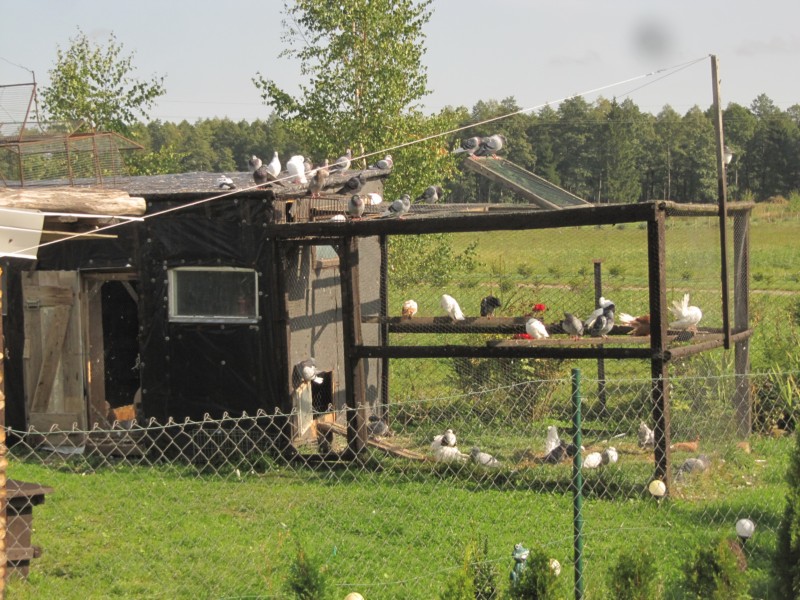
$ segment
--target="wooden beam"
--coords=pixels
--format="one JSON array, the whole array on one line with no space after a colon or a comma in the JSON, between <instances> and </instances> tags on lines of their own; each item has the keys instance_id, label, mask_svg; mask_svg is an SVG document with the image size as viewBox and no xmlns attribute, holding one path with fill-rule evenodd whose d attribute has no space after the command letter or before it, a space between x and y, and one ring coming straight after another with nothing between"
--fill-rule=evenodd
<instances>
[{"instance_id":1,"label":"wooden beam","mask_svg":"<svg viewBox=\"0 0 800 600\"><path fill-rule=\"evenodd\" d=\"M146 211L146 203L143 197L130 197L126 192L106 189L66 187L47 187L45 188L8 188L0 189L0 207L42 211L47 212L65 212L89 214L123 216L143 216Z\"/></svg>"},{"instance_id":2,"label":"wooden beam","mask_svg":"<svg viewBox=\"0 0 800 600\"><path fill-rule=\"evenodd\" d=\"M360 358L448 358L457 357L480 358L540 358L563 359L595 359L600 356L609 359L646 359L651 358L650 348L632 347L607 347L602 344L582 347L546 345L547 340L509 340L492 345L482 346L450 345L428 346L358 346L353 349L354 355Z\"/></svg>"}]
</instances>

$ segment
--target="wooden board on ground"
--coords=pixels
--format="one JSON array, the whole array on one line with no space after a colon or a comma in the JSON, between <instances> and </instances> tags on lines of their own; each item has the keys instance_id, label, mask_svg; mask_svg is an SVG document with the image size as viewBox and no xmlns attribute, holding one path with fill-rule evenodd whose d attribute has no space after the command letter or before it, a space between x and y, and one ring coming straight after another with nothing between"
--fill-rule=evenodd
<instances>
[{"instance_id":1,"label":"wooden board on ground","mask_svg":"<svg viewBox=\"0 0 800 600\"><path fill-rule=\"evenodd\" d=\"M393 456L421 461L428 461L430 458L420 453L390 444L381 439L368 438L367 443L368 446L376 448ZM316 426L319 433L323 435L328 432L332 432L344 436L348 435L345 426L335 423L331 423L317 422Z\"/></svg>"}]
</instances>

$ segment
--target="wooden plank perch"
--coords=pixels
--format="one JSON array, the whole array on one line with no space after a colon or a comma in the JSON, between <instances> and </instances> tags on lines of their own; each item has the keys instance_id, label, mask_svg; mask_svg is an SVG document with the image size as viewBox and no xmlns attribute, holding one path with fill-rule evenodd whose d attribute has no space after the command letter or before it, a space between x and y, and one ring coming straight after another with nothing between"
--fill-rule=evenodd
<instances>
[{"instance_id":1,"label":"wooden plank perch","mask_svg":"<svg viewBox=\"0 0 800 600\"><path fill-rule=\"evenodd\" d=\"M63 212L99 215L126 216L143 216L147 210L144 198L130 196L125 192L119 190L70 187L47 187L43 188L0 189L0 207L42 211L47 212Z\"/></svg>"},{"instance_id":2,"label":"wooden plank perch","mask_svg":"<svg viewBox=\"0 0 800 600\"><path fill-rule=\"evenodd\" d=\"M420 461L429 461L430 457L414 451L390 444L382 440L372 438L368 438L366 442L368 446L376 448L390 455L397 457ZM346 437L348 432L344 426L336 423L322 422L316 422L317 431L321 434L324 435L330 432Z\"/></svg>"}]
</instances>

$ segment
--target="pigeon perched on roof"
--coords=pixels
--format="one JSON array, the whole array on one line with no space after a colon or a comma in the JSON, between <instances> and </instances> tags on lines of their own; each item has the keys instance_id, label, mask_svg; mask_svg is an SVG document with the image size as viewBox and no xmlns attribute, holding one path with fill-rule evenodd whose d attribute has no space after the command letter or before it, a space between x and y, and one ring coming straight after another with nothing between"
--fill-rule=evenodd
<instances>
[{"instance_id":1,"label":"pigeon perched on roof","mask_svg":"<svg viewBox=\"0 0 800 600\"><path fill-rule=\"evenodd\" d=\"M591 452L584 457L582 463L583 468L590 469L595 469L603 464L602 460L602 456L600 452Z\"/></svg>"},{"instance_id":2,"label":"pigeon perched on roof","mask_svg":"<svg viewBox=\"0 0 800 600\"><path fill-rule=\"evenodd\" d=\"M405 194L390 204L387 210L381 213L380 217L384 218L389 217L395 217L402 218L402 216L410 212L411 204L411 200L409 194Z\"/></svg>"},{"instance_id":3,"label":"pigeon perched on roof","mask_svg":"<svg viewBox=\"0 0 800 600\"><path fill-rule=\"evenodd\" d=\"M308 359L301 361L297 366L298 371L302 378L306 382L311 382L319 384L323 383L323 378L318 375L319 371L317 368L316 363L314 358L308 358Z\"/></svg>"},{"instance_id":4,"label":"pigeon perched on roof","mask_svg":"<svg viewBox=\"0 0 800 600\"><path fill-rule=\"evenodd\" d=\"M313 173L308 187L308 191L312 198L318 198L320 193L325 185L329 176L328 162L326 158L323 165L316 169Z\"/></svg>"},{"instance_id":5,"label":"pigeon perched on roof","mask_svg":"<svg viewBox=\"0 0 800 600\"><path fill-rule=\"evenodd\" d=\"M610 446L601 451L602 465L614 464L618 462L619 455L615 447Z\"/></svg>"},{"instance_id":6,"label":"pigeon perched on roof","mask_svg":"<svg viewBox=\"0 0 800 600\"><path fill-rule=\"evenodd\" d=\"M685 474L696 473L703 472L708 469L710 463L709 459L704 453L695 458L689 458L685 460L683 464L679 467L676 475L676 479L682 479Z\"/></svg>"},{"instance_id":7,"label":"pigeon perched on roof","mask_svg":"<svg viewBox=\"0 0 800 600\"><path fill-rule=\"evenodd\" d=\"M392 435L392 432L386 423L376 415L373 414L368 417L367 430L368 436L372 438L379 437L388 437Z\"/></svg>"},{"instance_id":8,"label":"pigeon perched on roof","mask_svg":"<svg viewBox=\"0 0 800 600\"><path fill-rule=\"evenodd\" d=\"M654 432L643 422L641 422L638 431L638 442L639 446L643 448L648 447L653 447L655 443Z\"/></svg>"},{"instance_id":9,"label":"pigeon perched on roof","mask_svg":"<svg viewBox=\"0 0 800 600\"><path fill-rule=\"evenodd\" d=\"M440 299L440 304L442 308L452 320L457 321L464 320L465 318L463 313L457 301L452 296L445 294L443 294Z\"/></svg>"},{"instance_id":10,"label":"pigeon perched on roof","mask_svg":"<svg viewBox=\"0 0 800 600\"><path fill-rule=\"evenodd\" d=\"M344 214L337 214L332 217L331 217L330 221L339 222L344 222L348 221Z\"/></svg>"},{"instance_id":11,"label":"pigeon perched on roof","mask_svg":"<svg viewBox=\"0 0 800 600\"><path fill-rule=\"evenodd\" d=\"M553 451L560 443L560 438L556 426L550 425L547 429L545 444L545 453L546 455Z\"/></svg>"},{"instance_id":12,"label":"pigeon perched on roof","mask_svg":"<svg viewBox=\"0 0 800 600\"><path fill-rule=\"evenodd\" d=\"M474 154L478 149L481 143L482 138L477 136L473 136L473 137L462 139L459 147L452 151L452 153L466 153L470 155Z\"/></svg>"},{"instance_id":13,"label":"pigeon perched on roof","mask_svg":"<svg viewBox=\"0 0 800 600\"><path fill-rule=\"evenodd\" d=\"M594 311L584 323L584 331L593 337L601 337L605 338L614 326L614 303L609 303ZM597 314L599 310L600 314Z\"/></svg>"},{"instance_id":14,"label":"pigeon perched on roof","mask_svg":"<svg viewBox=\"0 0 800 600\"><path fill-rule=\"evenodd\" d=\"M292 183L307 184L307 180L305 171L304 158L302 155L293 155L286 164L287 171Z\"/></svg>"},{"instance_id":15,"label":"pigeon perched on roof","mask_svg":"<svg viewBox=\"0 0 800 600\"><path fill-rule=\"evenodd\" d=\"M354 176L347 180L343 186L335 193L339 194L356 194L361 191L362 187L366 184L366 180L362 172L355 176Z\"/></svg>"},{"instance_id":16,"label":"pigeon perched on roof","mask_svg":"<svg viewBox=\"0 0 800 600\"><path fill-rule=\"evenodd\" d=\"M364 200L361 196L357 194L353 194L349 199L346 211L348 216L355 219L361 218L364 212L365 208Z\"/></svg>"},{"instance_id":17,"label":"pigeon perched on roof","mask_svg":"<svg viewBox=\"0 0 800 600\"><path fill-rule=\"evenodd\" d=\"M368 169L374 169L385 170L393 168L393 160L391 155L387 154L384 158L377 161L371 165L368 166Z\"/></svg>"},{"instance_id":18,"label":"pigeon perched on roof","mask_svg":"<svg viewBox=\"0 0 800 600\"><path fill-rule=\"evenodd\" d=\"M637 336L645 336L650 335L650 314L635 317L627 313L620 313L618 317L620 324L631 327L632 328L628 335Z\"/></svg>"},{"instance_id":19,"label":"pigeon perched on roof","mask_svg":"<svg viewBox=\"0 0 800 600\"><path fill-rule=\"evenodd\" d=\"M252 155L248 161L248 165L251 172L256 170L261 167L263 163L261 159L256 155Z\"/></svg>"},{"instance_id":20,"label":"pigeon perched on roof","mask_svg":"<svg viewBox=\"0 0 800 600\"><path fill-rule=\"evenodd\" d=\"M438 202L442 198L443 194L443 190L441 186L436 185L428 186L420 196L416 198L416 201L425 203L430 204Z\"/></svg>"},{"instance_id":21,"label":"pigeon perched on roof","mask_svg":"<svg viewBox=\"0 0 800 600\"><path fill-rule=\"evenodd\" d=\"M702 310L696 306L689 306L690 297L689 293L685 293L681 302L673 301L673 306L668 308L676 320L668 324L671 329L684 330L695 332L697 331L697 325L702 318Z\"/></svg>"},{"instance_id":22,"label":"pigeon perched on roof","mask_svg":"<svg viewBox=\"0 0 800 600\"><path fill-rule=\"evenodd\" d=\"M496 296L490 295L483 298L480 303L480 315L483 317L493 317L496 309L502 306L501 302Z\"/></svg>"},{"instance_id":23,"label":"pigeon perched on roof","mask_svg":"<svg viewBox=\"0 0 800 600\"><path fill-rule=\"evenodd\" d=\"M582 321L570 312L564 312L564 318L561 322L561 326L565 333L569 334L575 339L576 339L583 335L584 329L584 325Z\"/></svg>"},{"instance_id":24,"label":"pigeon perched on roof","mask_svg":"<svg viewBox=\"0 0 800 600\"><path fill-rule=\"evenodd\" d=\"M345 171L350 169L351 161L352 157L352 153L350 148L348 148L343 156L339 156L330 167L330 172Z\"/></svg>"},{"instance_id":25,"label":"pigeon perched on roof","mask_svg":"<svg viewBox=\"0 0 800 600\"><path fill-rule=\"evenodd\" d=\"M275 151L272 159L267 166L267 170L270 175L274 178L278 178L281 172L282 168L278 153L279 152Z\"/></svg>"},{"instance_id":26,"label":"pigeon perched on roof","mask_svg":"<svg viewBox=\"0 0 800 600\"><path fill-rule=\"evenodd\" d=\"M495 156L498 151L503 148L506 142L506 138L500 134L496 134L491 136L483 138L482 139L476 151L474 152L474 156L482 157L491 156Z\"/></svg>"},{"instance_id":27,"label":"pigeon perched on roof","mask_svg":"<svg viewBox=\"0 0 800 600\"><path fill-rule=\"evenodd\" d=\"M223 174L218 177L216 181L218 188L223 189L235 189L236 186L231 178Z\"/></svg>"},{"instance_id":28,"label":"pigeon perched on roof","mask_svg":"<svg viewBox=\"0 0 800 600\"><path fill-rule=\"evenodd\" d=\"M380 205L383 201L383 197L379 194L375 192L370 192L366 194L367 198L367 203L372 206Z\"/></svg>"},{"instance_id":29,"label":"pigeon perched on roof","mask_svg":"<svg viewBox=\"0 0 800 600\"><path fill-rule=\"evenodd\" d=\"M495 457L488 453L482 451L477 447L473 447L470 452L470 457L474 463L486 467L494 468L500 466L500 462Z\"/></svg>"},{"instance_id":30,"label":"pigeon perched on roof","mask_svg":"<svg viewBox=\"0 0 800 600\"><path fill-rule=\"evenodd\" d=\"M281 182L276 182L276 178L272 176L267 165L261 164L258 168L253 171L253 179L256 184L260 186L261 185L270 184L273 182L279 183L282 187L283 183Z\"/></svg>"},{"instance_id":31,"label":"pigeon perched on roof","mask_svg":"<svg viewBox=\"0 0 800 600\"><path fill-rule=\"evenodd\" d=\"M527 320L525 326L526 332L534 339L542 339L549 338L549 334L545 326L542 322L535 318L531 318Z\"/></svg>"},{"instance_id":32,"label":"pigeon perched on roof","mask_svg":"<svg viewBox=\"0 0 800 600\"><path fill-rule=\"evenodd\" d=\"M401 313L403 318L409 319L416 315L418 308L417 302L412 299L410 299L403 302L402 309Z\"/></svg>"}]
</instances>

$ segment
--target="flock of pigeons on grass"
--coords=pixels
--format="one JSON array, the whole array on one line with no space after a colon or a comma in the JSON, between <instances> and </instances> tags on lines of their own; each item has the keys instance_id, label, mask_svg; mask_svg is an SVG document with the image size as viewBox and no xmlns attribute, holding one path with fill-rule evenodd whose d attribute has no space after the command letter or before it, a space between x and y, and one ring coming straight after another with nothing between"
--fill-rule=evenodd
<instances>
[{"instance_id":1,"label":"flock of pigeons on grass","mask_svg":"<svg viewBox=\"0 0 800 600\"><path fill-rule=\"evenodd\" d=\"M525 323L525 334L517 334L517 339L548 339L551 333L565 333L575 340L585 335L605 339L615 326L615 303L607 298L601 297L597 308L584 320L570 312L564 312L564 318L560 322L549 325L540 320L547 306L536 303L532 314ZM671 330L696 332L703 315L700 308L690 305L690 295L686 292L680 302L675 300L669 308L674 320L668 324ZM632 316L626 313L619 313L618 319L620 324L630 328L629 335L645 336L650 334L650 315ZM457 300L448 294L443 294L440 299L440 307L454 322L466 320L466 318ZM502 303L497 297L490 295L483 298L480 303L480 317L492 318ZM401 316L406 319L412 319L418 312L418 303L410 298L401 305Z\"/></svg>"}]
</instances>

